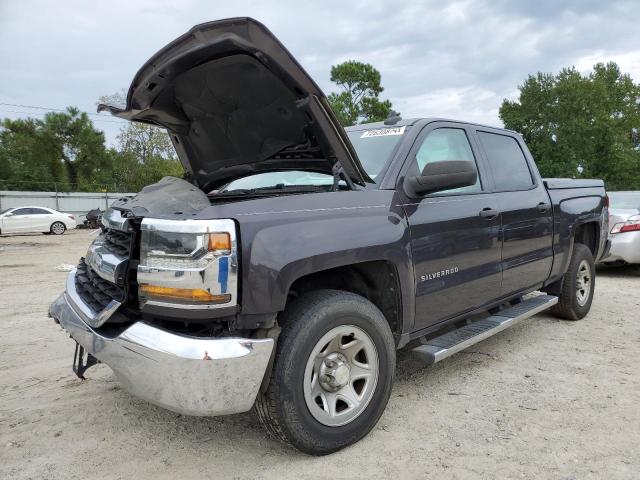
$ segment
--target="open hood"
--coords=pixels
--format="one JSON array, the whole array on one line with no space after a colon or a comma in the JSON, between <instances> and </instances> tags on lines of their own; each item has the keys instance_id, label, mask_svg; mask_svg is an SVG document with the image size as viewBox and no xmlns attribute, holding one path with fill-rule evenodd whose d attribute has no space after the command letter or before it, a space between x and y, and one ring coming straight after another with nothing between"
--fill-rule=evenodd
<instances>
[{"instance_id":1,"label":"open hood","mask_svg":"<svg viewBox=\"0 0 640 480\"><path fill-rule=\"evenodd\" d=\"M167 129L190 181L206 192L247 174L278 170L305 170L331 174L337 165L351 181L363 185L371 180L363 169L345 132L328 104L326 96L287 50L266 27L250 18L233 18L198 25L160 50L138 71L130 87L125 108L100 104L97 111L107 110L121 118L153 124Z\"/></svg>"}]
</instances>

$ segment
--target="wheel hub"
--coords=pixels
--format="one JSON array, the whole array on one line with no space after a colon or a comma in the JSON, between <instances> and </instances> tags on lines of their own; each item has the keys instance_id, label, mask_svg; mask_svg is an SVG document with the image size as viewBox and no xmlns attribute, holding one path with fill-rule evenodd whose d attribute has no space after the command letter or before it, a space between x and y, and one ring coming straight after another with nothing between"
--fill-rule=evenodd
<instances>
[{"instance_id":1,"label":"wheel hub","mask_svg":"<svg viewBox=\"0 0 640 480\"><path fill-rule=\"evenodd\" d=\"M327 356L320 368L320 373L319 382L323 389L330 392L334 392L339 390L350 382L350 368L348 360L342 354L334 352Z\"/></svg>"},{"instance_id":2,"label":"wheel hub","mask_svg":"<svg viewBox=\"0 0 640 480\"><path fill-rule=\"evenodd\" d=\"M319 339L309 356L305 370L303 387L305 401L313 417L324 425L337 427L351 422L363 412L374 395L379 373L378 355L374 342L362 328L352 325L341 325L332 329Z\"/></svg>"}]
</instances>

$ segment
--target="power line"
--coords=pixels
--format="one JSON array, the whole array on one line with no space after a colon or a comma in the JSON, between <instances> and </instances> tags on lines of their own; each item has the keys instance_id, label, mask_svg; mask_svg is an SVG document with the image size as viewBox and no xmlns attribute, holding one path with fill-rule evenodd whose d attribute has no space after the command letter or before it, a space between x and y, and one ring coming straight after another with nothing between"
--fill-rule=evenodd
<instances>
[{"instance_id":1,"label":"power line","mask_svg":"<svg viewBox=\"0 0 640 480\"><path fill-rule=\"evenodd\" d=\"M6 106L20 108L36 109L41 110L61 112L65 113L69 112L65 109L61 109L52 107L41 106L18 104L14 104L10 103L0 102L0 106ZM84 113L91 116L105 118L105 116L97 113L84 112L80 111L80 113ZM15 111L11 113L37 114L33 112L17 112ZM113 117L114 120L121 121L128 121L123 119L117 119L117 117ZM105 121L114 121L112 120L102 120Z\"/></svg>"},{"instance_id":2,"label":"power line","mask_svg":"<svg viewBox=\"0 0 640 480\"><path fill-rule=\"evenodd\" d=\"M36 112L20 111L12 110L0 109L0 112L9 113L29 115L47 115L45 114L49 112ZM104 118L100 119L92 119L92 121L99 122L113 123L117 124L121 124L121 121L127 121L123 119L121 119L118 121L111 120L107 118Z\"/></svg>"}]
</instances>

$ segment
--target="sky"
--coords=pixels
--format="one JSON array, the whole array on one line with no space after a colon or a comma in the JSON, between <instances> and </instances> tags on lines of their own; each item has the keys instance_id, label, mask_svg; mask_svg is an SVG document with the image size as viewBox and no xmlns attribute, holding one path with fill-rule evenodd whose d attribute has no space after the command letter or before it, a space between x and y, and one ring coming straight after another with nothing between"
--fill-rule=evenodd
<instances>
[{"instance_id":1,"label":"sky","mask_svg":"<svg viewBox=\"0 0 640 480\"><path fill-rule=\"evenodd\" d=\"M327 94L338 89L330 81L330 66L349 59L371 63L381 72L384 91L380 97L389 99L403 117L437 116L500 126L498 111L503 98L517 99L519 86L530 75L539 71L556 73L564 67L573 66L586 74L596 62L614 61L640 83L640 3L636 0L549 0L384 1L256 1L154 0L64 1L0 0L0 119L42 115L46 111L32 106L61 109L71 105L91 113L97 128L104 129L108 144L114 145L123 121L105 114L94 114L98 97L127 88L139 67L156 51L197 23L235 16L250 16L264 23L280 39Z\"/></svg>"}]
</instances>

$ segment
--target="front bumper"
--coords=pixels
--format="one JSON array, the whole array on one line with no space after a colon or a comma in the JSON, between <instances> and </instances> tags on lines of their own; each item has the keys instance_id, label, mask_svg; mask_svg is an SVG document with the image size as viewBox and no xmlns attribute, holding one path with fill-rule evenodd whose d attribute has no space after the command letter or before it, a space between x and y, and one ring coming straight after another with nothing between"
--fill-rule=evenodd
<instances>
[{"instance_id":1,"label":"front bumper","mask_svg":"<svg viewBox=\"0 0 640 480\"><path fill-rule=\"evenodd\" d=\"M251 409L263 379L274 345L274 339L218 338L198 338L181 335L162 330L139 320L117 336L111 337L102 335L87 324L82 318L83 312L77 312L77 296L74 291L74 282L69 281L65 292L50 307L49 314L58 323L86 350L113 370L120 383L133 395L167 409L187 415L212 416L244 412ZM70 276L73 281L74 270Z\"/></svg>"}]
</instances>

